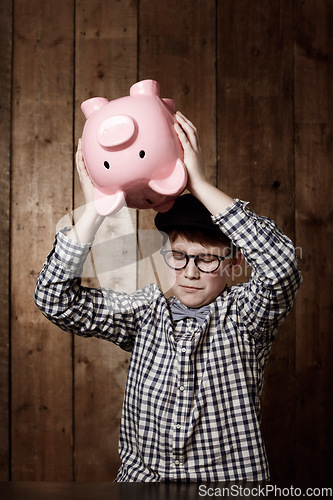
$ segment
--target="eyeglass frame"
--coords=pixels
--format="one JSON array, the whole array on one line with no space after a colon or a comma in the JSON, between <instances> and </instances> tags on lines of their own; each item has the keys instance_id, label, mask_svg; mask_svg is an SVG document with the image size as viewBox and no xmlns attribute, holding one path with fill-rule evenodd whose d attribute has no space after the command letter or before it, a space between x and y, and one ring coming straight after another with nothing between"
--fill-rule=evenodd
<instances>
[{"instance_id":1,"label":"eyeglass frame","mask_svg":"<svg viewBox=\"0 0 333 500\"><path fill-rule=\"evenodd\" d=\"M178 250L166 249L162 248L160 251L160 254L163 255L164 261L168 267L172 269L177 271L182 270L186 268L191 258L194 258L194 263L197 269L202 273L209 274L213 273L219 269L221 262L235 255L232 248L227 256L222 257L218 255L206 253L201 253L196 255L190 254L186 254L185 252ZM197 264L196 259L201 256L209 256L217 258L218 262L217 266L214 270L210 271L205 271L199 268ZM165 257L166 253L176 252L179 254L183 254L186 261L185 266L178 268L172 267L167 261Z\"/></svg>"}]
</instances>

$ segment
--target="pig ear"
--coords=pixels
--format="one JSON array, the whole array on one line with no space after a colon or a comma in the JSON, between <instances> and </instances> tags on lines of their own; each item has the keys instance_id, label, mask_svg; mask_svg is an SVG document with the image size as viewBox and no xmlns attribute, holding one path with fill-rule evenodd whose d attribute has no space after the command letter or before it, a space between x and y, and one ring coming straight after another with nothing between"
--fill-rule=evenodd
<instances>
[{"instance_id":1,"label":"pig ear","mask_svg":"<svg viewBox=\"0 0 333 500\"><path fill-rule=\"evenodd\" d=\"M122 207L126 205L125 198L123 191L118 191L114 193L110 194L103 193L99 189L95 187L94 196L94 201L96 210L100 215L105 216L118 212Z\"/></svg>"},{"instance_id":2,"label":"pig ear","mask_svg":"<svg viewBox=\"0 0 333 500\"><path fill-rule=\"evenodd\" d=\"M171 195L178 196L185 189L187 182L187 171L184 163L179 159L177 159L174 170L168 178L162 179L154 179L149 182L149 187L159 194L166 195Z\"/></svg>"},{"instance_id":3,"label":"pig ear","mask_svg":"<svg viewBox=\"0 0 333 500\"><path fill-rule=\"evenodd\" d=\"M108 148L116 147L124 144L130 140L134 136L136 129L135 121L131 117L127 115L115 115L110 117L103 121L99 128L97 132L97 139L101 146Z\"/></svg>"},{"instance_id":4,"label":"pig ear","mask_svg":"<svg viewBox=\"0 0 333 500\"><path fill-rule=\"evenodd\" d=\"M161 99L163 100L165 104L166 104L170 107L173 112L175 112L176 109L175 102L173 99L165 98Z\"/></svg>"},{"instance_id":5,"label":"pig ear","mask_svg":"<svg viewBox=\"0 0 333 500\"><path fill-rule=\"evenodd\" d=\"M100 109L109 102L108 99L101 97L95 97L85 101L81 104L81 108L86 118L87 118L92 114Z\"/></svg>"}]
</instances>

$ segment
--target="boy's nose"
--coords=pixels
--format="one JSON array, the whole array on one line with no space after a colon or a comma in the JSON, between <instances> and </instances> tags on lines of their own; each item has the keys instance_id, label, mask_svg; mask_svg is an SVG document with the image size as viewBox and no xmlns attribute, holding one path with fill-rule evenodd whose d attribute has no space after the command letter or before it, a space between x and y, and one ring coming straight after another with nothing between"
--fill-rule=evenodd
<instances>
[{"instance_id":1,"label":"boy's nose","mask_svg":"<svg viewBox=\"0 0 333 500\"><path fill-rule=\"evenodd\" d=\"M184 276L190 279L196 279L200 277L200 272L198 268L196 266L193 259L190 259L185 269Z\"/></svg>"}]
</instances>

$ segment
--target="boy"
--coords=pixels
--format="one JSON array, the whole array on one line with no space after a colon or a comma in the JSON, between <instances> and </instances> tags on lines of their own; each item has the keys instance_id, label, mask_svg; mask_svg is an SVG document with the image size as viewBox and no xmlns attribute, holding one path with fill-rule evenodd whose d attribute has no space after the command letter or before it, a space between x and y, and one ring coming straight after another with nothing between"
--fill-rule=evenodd
<instances>
[{"instance_id":1,"label":"boy","mask_svg":"<svg viewBox=\"0 0 333 500\"><path fill-rule=\"evenodd\" d=\"M115 481L260 481L269 479L268 466L260 429L260 401L263 383L263 371L276 331L290 309L301 281L292 243L271 220L258 216L248 209L246 203L231 198L210 184L205 177L199 139L194 125L178 112L176 130L184 150L184 159L188 172L188 195L181 196L169 212L157 214L155 221L157 228L170 236L162 251L172 283L173 296L167 300L156 285L150 285L130 295L113 291L82 288L78 275L95 234L103 219L94 210L92 184L83 164L80 144L77 155L77 164L86 201L86 211L69 233L59 232L55 245L38 278L35 295L36 303L47 317L64 330L81 335L104 338L131 352L131 357L123 407L119 446L122 464ZM249 282L229 288L226 284L226 275L243 260L242 253L253 269Z\"/></svg>"}]
</instances>

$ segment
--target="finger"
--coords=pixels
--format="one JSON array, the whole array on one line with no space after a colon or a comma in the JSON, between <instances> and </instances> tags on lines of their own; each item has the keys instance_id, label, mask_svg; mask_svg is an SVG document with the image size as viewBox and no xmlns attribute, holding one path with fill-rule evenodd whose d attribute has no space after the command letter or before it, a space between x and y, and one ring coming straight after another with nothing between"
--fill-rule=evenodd
<instances>
[{"instance_id":1,"label":"finger","mask_svg":"<svg viewBox=\"0 0 333 500\"><path fill-rule=\"evenodd\" d=\"M175 125L175 128L183 147L190 145L196 152L199 148L199 138L195 126L188 120L186 120L179 116L179 120L177 116L177 121Z\"/></svg>"},{"instance_id":2,"label":"finger","mask_svg":"<svg viewBox=\"0 0 333 500\"><path fill-rule=\"evenodd\" d=\"M81 139L79 139L78 144L76 155L76 166L77 170L80 180L81 180L83 176L88 175L83 157L82 148L82 143Z\"/></svg>"},{"instance_id":3,"label":"finger","mask_svg":"<svg viewBox=\"0 0 333 500\"><path fill-rule=\"evenodd\" d=\"M179 139L184 150L189 146L191 146L191 144L187 135L182 127L182 126L175 122L174 127Z\"/></svg>"},{"instance_id":4,"label":"finger","mask_svg":"<svg viewBox=\"0 0 333 500\"><path fill-rule=\"evenodd\" d=\"M186 133L191 137L197 142L198 142L198 134L197 129L193 123L181 113L182 112L177 111L176 116L177 121L178 121Z\"/></svg>"},{"instance_id":5,"label":"finger","mask_svg":"<svg viewBox=\"0 0 333 500\"><path fill-rule=\"evenodd\" d=\"M186 126L186 125L192 129L194 131L196 131L196 128L192 122L184 115L179 111L177 111L176 115L176 119Z\"/></svg>"},{"instance_id":6,"label":"finger","mask_svg":"<svg viewBox=\"0 0 333 500\"><path fill-rule=\"evenodd\" d=\"M77 166L81 168L84 167L84 163L82 151L82 144L81 139L79 139L78 144L77 150L76 152L76 156Z\"/></svg>"},{"instance_id":7,"label":"finger","mask_svg":"<svg viewBox=\"0 0 333 500\"><path fill-rule=\"evenodd\" d=\"M183 128L185 132L197 142L198 142L198 136L197 129L193 123L180 112L178 111L176 115L176 118L178 122Z\"/></svg>"},{"instance_id":8,"label":"finger","mask_svg":"<svg viewBox=\"0 0 333 500\"><path fill-rule=\"evenodd\" d=\"M76 155L76 169L79 176L80 182L82 177L81 173L81 169L80 162L81 164L79 157L79 153L77 150Z\"/></svg>"}]
</instances>

